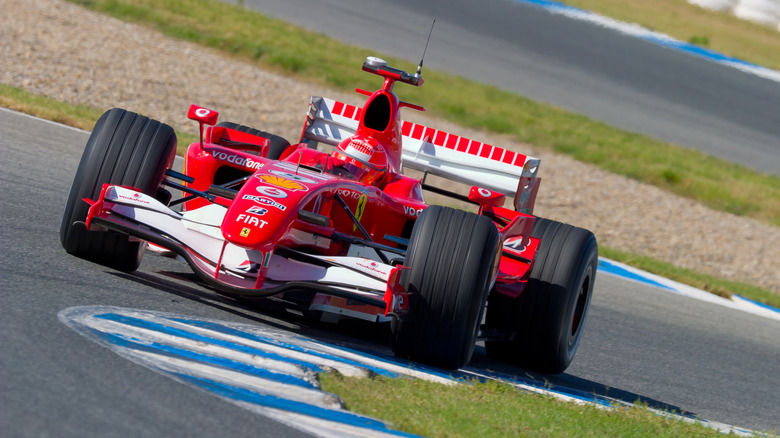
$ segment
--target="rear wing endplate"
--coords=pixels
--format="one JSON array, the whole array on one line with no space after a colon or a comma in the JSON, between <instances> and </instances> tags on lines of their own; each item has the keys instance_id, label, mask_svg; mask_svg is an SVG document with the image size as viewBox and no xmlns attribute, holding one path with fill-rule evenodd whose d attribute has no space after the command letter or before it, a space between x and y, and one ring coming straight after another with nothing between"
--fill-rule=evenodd
<instances>
[{"instance_id":1,"label":"rear wing endplate","mask_svg":"<svg viewBox=\"0 0 780 438\"><path fill-rule=\"evenodd\" d=\"M453 181L485 188L513 197L516 211L531 214L540 180L537 175L540 160L532 157L410 122L404 121L402 125L402 162L404 166L446 178ZM361 108L323 97L312 97L308 115L301 142L309 143L313 141L335 146L341 141L353 135L357 129Z\"/></svg>"}]
</instances>

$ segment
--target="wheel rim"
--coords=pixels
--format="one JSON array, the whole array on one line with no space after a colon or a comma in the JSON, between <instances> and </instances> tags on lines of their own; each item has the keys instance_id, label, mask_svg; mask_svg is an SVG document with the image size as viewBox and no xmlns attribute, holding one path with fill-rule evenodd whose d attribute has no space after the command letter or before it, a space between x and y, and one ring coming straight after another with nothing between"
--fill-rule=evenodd
<instances>
[{"instance_id":1,"label":"wheel rim","mask_svg":"<svg viewBox=\"0 0 780 438\"><path fill-rule=\"evenodd\" d=\"M590 275L586 275L580 287L573 313L572 319L571 330L569 334L569 348L575 345L579 337L582 328L589 299L590 291Z\"/></svg>"}]
</instances>

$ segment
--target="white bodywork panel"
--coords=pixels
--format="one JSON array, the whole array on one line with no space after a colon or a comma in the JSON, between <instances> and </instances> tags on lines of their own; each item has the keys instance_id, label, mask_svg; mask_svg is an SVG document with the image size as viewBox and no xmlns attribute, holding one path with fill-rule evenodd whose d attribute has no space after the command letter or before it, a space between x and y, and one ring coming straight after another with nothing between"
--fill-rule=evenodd
<instances>
[{"instance_id":1,"label":"white bodywork panel","mask_svg":"<svg viewBox=\"0 0 780 438\"><path fill-rule=\"evenodd\" d=\"M214 204L181 214L168 208L153 197L137 191L118 186L108 186L103 197L104 209L117 215L117 221L132 223L125 218L142 224L157 234L186 248L197 256L193 258L196 265L205 272L213 273L220 262L220 273L254 281L258 274L252 265L262 265L264 258L263 252L245 248L227 242L222 235L220 227L227 208ZM392 266L362 257L342 257L308 256L327 262L328 266L316 265L273 254L268 263L267 280L278 283L297 281L322 283L335 286L354 293L380 297L384 295Z\"/></svg>"}]
</instances>

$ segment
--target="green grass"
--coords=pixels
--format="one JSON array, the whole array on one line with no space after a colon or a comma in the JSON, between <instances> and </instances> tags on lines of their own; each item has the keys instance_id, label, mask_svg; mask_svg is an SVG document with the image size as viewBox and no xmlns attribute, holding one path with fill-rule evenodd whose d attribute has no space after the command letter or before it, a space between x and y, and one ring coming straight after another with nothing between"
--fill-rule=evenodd
<instances>
[{"instance_id":1,"label":"green grass","mask_svg":"<svg viewBox=\"0 0 780 438\"><path fill-rule=\"evenodd\" d=\"M647 257L601 246L599 246L599 255L661 276L727 298L736 294L780 309L780 295L754 285L727 280L672 265L672 264Z\"/></svg>"},{"instance_id":2,"label":"green grass","mask_svg":"<svg viewBox=\"0 0 780 438\"><path fill-rule=\"evenodd\" d=\"M753 218L780 227L780 178L760 173L702 153L617 129L588 118L442 72L426 70L426 84L419 89L399 85L396 90L402 99L425 105L435 115L465 126L511 136L540 148L566 154L580 160L695 200L711 208ZM202 44L284 74L344 90L351 90L355 87L373 89L379 85L377 77L363 73L359 67L366 56L377 54L365 49L340 43L319 34L265 17L237 6L211 0L71 0L101 12L154 28L168 35ZM414 65L385 56L392 65L411 71ZM708 37L714 45L714 37L697 33L687 36Z\"/></svg>"},{"instance_id":3,"label":"green grass","mask_svg":"<svg viewBox=\"0 0 780 438\"><path fill-rule=\"evenodd\" d=\"M455 385L451 386L416 379L376 377L368 378L349 378L334 374L319 374L323 391L339 394L349 410L389 422L397 430L428 437L579 437L583 436L604 437L722 437L721 433L700 424L692 424L654 414L643 406L606 410L590 405L581 405L560 401L547 396L522 392L508 385L494 382Z\"/></svg>"},{"instance_id":4,"label":"green grass","mask_svg":"<svg viewBox=\"0 0 780 438\"><path fill-rule=\"evenodd\" d=\"M88 131L92 130L99 117L103 114L103 110L89 106L66 103L41 95L35 94L23 89L0 83L0 106L31 115ZM177 155L183 155L188 145L198 140L198 136L177 130L177 137L178 141L177 150Z\"/></svg>"},{"instance_id":5,"label":"green grass","mask_svg":"<svg viewBox=\"0 0 780 438\"><path fill-rule=\"evenodd\" d=\"M91 131L103 111L84 105L77 105L61 102L42 95L38 95L23 89L0 83L0 106L21 112L34 115L38 117L89 131Z\"/></svg>"}]
</instances>

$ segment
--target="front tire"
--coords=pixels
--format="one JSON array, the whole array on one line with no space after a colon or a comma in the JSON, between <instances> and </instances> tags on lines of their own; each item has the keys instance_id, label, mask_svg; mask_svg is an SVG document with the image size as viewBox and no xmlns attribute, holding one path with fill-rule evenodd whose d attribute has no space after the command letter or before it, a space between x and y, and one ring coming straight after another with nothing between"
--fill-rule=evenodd
<instances>
[{"instance_id":1,"label":"front tire","mask_svg":"<svg viewBox=\"0 0 780 438\"><path fill-rule=\"evenodd\" d=\"M112 231L89 231L82 225L73 222L85 222L89 206L83 199L97 199L104 184L124 185L138 188L148 195L157 196L166 169L170 168L175 157L177 141L174 130L169 126L148 118L122 109L114 108L103 114L97 122L88 140L67 199L60 230L62 247L70 254L119 270L129 272L136 270L140 264L145 242L131 241L127 235Z\"/></svg>"},{"instance_id":2,"label":"front tire","mask_svg":"<svg viewBox=\"0 0 780 438\"><path fill-rule=\"evenodd\" d=\"M432 206L424 210L414 225L404 265L409 268L402 270L401 284L409 293L409 313L395 323L393 327L393 349L396 355L417 362L448 369L457 369L467 364L472 355L488 291L494 278L500 253L500 236L493 222L486 217L445 207Z\"/></svg>"},{"instance_id":3,"label":"front tire","mask_svg":"<svg viewBox=\"0 0 780 438\"><path fill-rule=\"evenodd\" d=\"M486 341L486 349L488 356L528 369L550 374L560 374L569 366L577 350L586 319L592 295L597 268L598 250L595 237L590 231L543 218L537 218L531 236L541 239L527 285L518 298L512 298L493 291L489 297L486 319L486 327L514 333L514 339L507 341Z\"/></svg>"}]
</instances>

